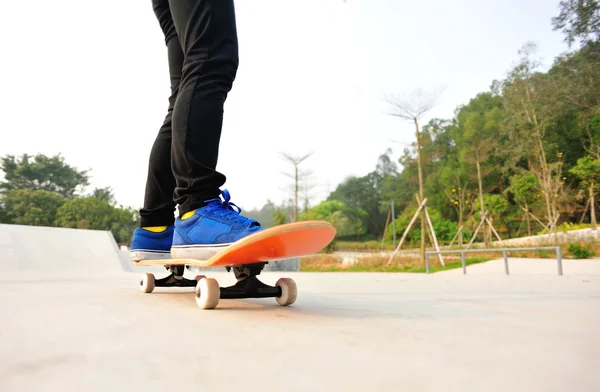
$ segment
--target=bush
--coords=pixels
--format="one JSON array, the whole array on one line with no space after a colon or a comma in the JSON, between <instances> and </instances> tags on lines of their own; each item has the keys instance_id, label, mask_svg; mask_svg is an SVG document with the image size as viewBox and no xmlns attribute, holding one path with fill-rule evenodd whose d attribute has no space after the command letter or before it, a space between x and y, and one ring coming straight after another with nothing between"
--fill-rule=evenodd
<instances>
[{"instance_id":1,"label":"bush","mask_svg":"<svg viewBox=\"0 0 600 392\"><path fill-rule=\"evenodd\" d=\"M458 227L457 223L451 220L443 218L440 212L433 208L429 208L428 210L434 229L437 240L441 243L449 243L457 232ZM398 240L400 239L407 227L415 212L415 210L407 207L402 214L395 221L396 232ZM405 240L405 244L413 245L420 241L421 237L421 225L419 219L413 225ZM392 226L391 222L385 235L386 242L390 242L392 238ZM463 228L463 239L471 237L471 233ZM428 225L426 225L426 230L429 231Z\"/></svg>"},{"instance_id":2,"label":"bush","mask_svg":"<svg viewBox=\"0 0 600 392\"><path fill-rule=\"evenodd\" d=\"M593 257L595 253L591 246L583 246L579 244L575 243L571 243L568 247L568 251L574 258L581 259L585 259Z\"/></svg>"}]
</instances>

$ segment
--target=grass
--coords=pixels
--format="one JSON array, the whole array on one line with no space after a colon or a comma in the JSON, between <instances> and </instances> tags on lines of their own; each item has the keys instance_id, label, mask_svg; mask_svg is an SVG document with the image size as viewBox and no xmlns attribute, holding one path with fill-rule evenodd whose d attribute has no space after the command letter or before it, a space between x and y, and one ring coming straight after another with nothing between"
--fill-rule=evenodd
<instances>
[{"instance_id":1,"label":"grass","mask_svg":"<svg viewBox=\"0 0 600 392\"><path fill-rule=\"evenodd\" d=\"M371 240L369 241L335 241L334 248L339 251L374 251L372 252L381 251L394 251L393 243L386 241L382 247L380 241Z\"/></svg>"},{"instance_id":2,"label":"grass","mask_svg":"<svg viewBox=\"0 0 600 392\"><path fill-rule=\"evenodd\" d=\"M341 258L333 255L319 255L315 256L302 257L300 260L300 271L305 272L393 272L416 273L426 273L426 267L418 258L398 257L388 267L387 260L380 257L366 257L360 258L358 262L353 264L343 264ZM446 266L441 266L436 258L431 258L430 272L435 272L459 268L462 268L461 260L456 258L445 257L445 262ZM493 257L473 257L466 259L466 265L472 265L491 260Z\"/></svg>"},{"instance_id":3,"label":"grass","mask_svg":"<svg viewBox=\"0 0 600 392\"><path fill-rule=\"evenodd\" d=\"M527 245L498 246L493 241L492 248L497 247L505 248L509 249L509 257L534 258L549 258L551 259L556 258L556 253L554 250L534 251L510 251L511 248L534 247L554 247L555 245L550 243L533 246ZM582 247L584 245L590 248L595 255L600 255L600 242L589 242L585 243L581 242L579 243ZM483 251L480 253L476 253L478 257L501 258L502 254L499 252L494 252L486 253ZM375 252L375 249L369 248L370 244L363 247L355 246L351 249L353 251L369 253L370 250ZM570 244L560 244L563 257L570 257L570 253L568 250ZM461 248L457 245L454 246L445 250L460 250ZM388 251L393 251L393 246L389 249L380 249L379 251L387 250ZM403 247L404 251L409 248ZM418 252L418 248L413 249ZM471 249L479 249L474 247Z\"/></svg>"},{"instance_id":4,"label":"grass","mask_svg":"<svg viewBox=\"0 0 600 392\"><path fill-rule=\"evenodd\" d=\"M387 263L388 258L374 253L369 255L368 249L374 245L374 241L368 241L361 246L357 243L350 243L354 249L363 249L364 255L358 258L358 262L344 264L340 255L325 253L300 258L300 271L307 272L386 272L425 273L426 269L424 264L418 257L406 255L398 255L388 267ZM430 256L430 273L453 269L462 268L459 254L444 255L445 266L441 266L436 256ZM481 253L472 253L472 258L467 254L466 264L471 265L502 258L502 252L487 252L481 248ZM555 251L508 251L509 257L533 258L542 258L553 259L557 257ZM584 244L596 255L600 254L600 242ZM574 258L568 250L569 244L561 245L563 258ZM551 244L545 244L539 246L554 246Z\"/></svg>"}]
</instances>

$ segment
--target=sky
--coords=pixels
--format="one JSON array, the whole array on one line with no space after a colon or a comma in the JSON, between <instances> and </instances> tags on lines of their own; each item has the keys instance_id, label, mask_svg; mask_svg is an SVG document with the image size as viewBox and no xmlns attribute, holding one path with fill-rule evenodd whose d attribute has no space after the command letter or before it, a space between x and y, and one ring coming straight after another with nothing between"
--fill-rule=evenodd
<instances>
[{"instance_id":1,"label":"sky","mask_svg":"<svg viewBox=\"0 0 600 392\"><path fill-rule=\"evenodd\" d=\"M568 50L561 32L552 31L551 18L558 14L558 0L431 0L425 3L412 0L237 0L236 5L240 58L238 74L227 100L217 169L228 177L224 187L230 191L233 201L244 210L259 208L269 199L276 203L290 198L290 179L284 175L293 167L281 157L282 151L293 155L314 154L301 165L311 172L311 205L319 202L349 175L362 176L374 170L378 157L390 147L395 161L414 139L414 126L388 114L384 94L406 95L418 88L428 91L444 87L439 104L423 118L423 123L434 117L451 119L457 106L465 104L479 92L487 91L493 80L502 79L518 58L518 49L528 41L536 42L543 70L549 68L555 56ZM150 148L166 114L170 92L166 50L163 37L149 0L62 1L32 0L3 4L0 28L0 108L3 120L0 126L0 154L61 154L68 164L90 172L91 187L111 187L119 204L136 208L142 207Z\"/></svg>"}]
</instances>

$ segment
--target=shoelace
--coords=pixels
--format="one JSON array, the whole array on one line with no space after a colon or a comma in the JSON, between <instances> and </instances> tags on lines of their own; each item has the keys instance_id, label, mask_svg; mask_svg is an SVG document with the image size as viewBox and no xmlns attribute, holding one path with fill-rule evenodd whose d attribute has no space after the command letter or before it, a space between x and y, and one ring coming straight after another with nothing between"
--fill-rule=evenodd
<instances>
[{"instance_id":1,"label":"shoelace","mask_svg":"<svg viewBox=\"0 0 600 392\"><path fill-rule=\"evenodd\" d=\"M238 206L230 201L231 197L229 192L226 190L222 190L221 195L223 196L223 200L217 198L206 200L207 205L205 210L208 212L213 212L217 215L234 221L242 224L247 227L249 227L255 224L258 224L258 222L252 219L247 218L241 215L242 209Z\"/></svg>"}]
</instances>

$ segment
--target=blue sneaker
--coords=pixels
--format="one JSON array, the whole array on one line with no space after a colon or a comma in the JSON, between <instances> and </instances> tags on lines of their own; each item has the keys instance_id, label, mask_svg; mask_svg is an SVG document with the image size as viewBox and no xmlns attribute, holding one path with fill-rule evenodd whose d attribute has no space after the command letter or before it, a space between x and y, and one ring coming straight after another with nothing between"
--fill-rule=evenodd
<instances>
[{"instance_id":1,"label":"blue sneaker","mask_svg":"<svg viewBox=\"0 0 600 392\"><path fill-rule=\"evenodd\" d=\"M140 228L136 228L133 235L130 253L130 258L134 261L139 261L149 259L159 259L170 258L170 249L172 245L174 228L174 225L170 225L165 231L159 232L153 232Z\"/></svg>"},{"instance_id":2,"label":"blue sneaker","mask_svg":"<svg viewBox=\"0 0 600 392\"><path fill-rule=\"evenodd\" d=\"M224 189L221 194L224 199L218 198L207 200L205 206L196 210L192 216L186 219L176 219L171 254L173 258L188 258L206 260L224 250L230 245L238 240L263 229L258 222L241 215L241 208L230 202L230 193Z\"/></svg>"}]
</instances>

